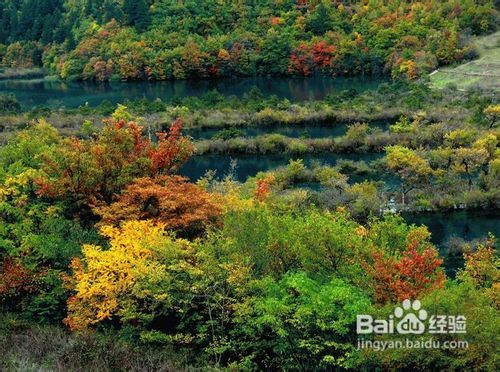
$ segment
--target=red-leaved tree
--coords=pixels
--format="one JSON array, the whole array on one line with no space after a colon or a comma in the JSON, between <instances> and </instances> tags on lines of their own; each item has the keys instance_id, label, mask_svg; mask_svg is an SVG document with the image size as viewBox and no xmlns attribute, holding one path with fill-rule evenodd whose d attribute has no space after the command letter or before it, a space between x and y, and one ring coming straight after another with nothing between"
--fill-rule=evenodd
<instances>
[{"instance_id":1,"label":"red-leaved tree","mask_svg":"<svg viewBox=\"0 0 500 372\"><path fill-rule=\"evenodd\" d=\"M143 127L132 121L116 120L105 120L105 126L94 138L86 139L71 138L64 140L61 146L51 153L45 155L42 169L45 175L37 180L39 196L65 200L78 208L85 205L92 206L111 203L116 195L137 177L154 177L160 174L174 174L194 152L194 146L189 139L181 135L182 122L179 118L173 123L168 133L158 133L158 141L155 145L148 137L143 134Z\"/></svg>"},{"instance_id":2,"label":"red-leaved tree","mask_svg":"<svg viewBox=\"0 0 500 372\"><path fill-rule=\"evenodd\" d=\"M422 295L442 286L445 280L445 276L440 268L442 261L439 257L438 252L419 230L413 230L408 235L406 249L402 252L400 258L385 254L382 251L376 250L372 253L373 263L365 265L365 269L371 280L373 286L375 301L378 303L394 302L401 301L405 299L415 299Z\"/></svg>"}]
</instances>

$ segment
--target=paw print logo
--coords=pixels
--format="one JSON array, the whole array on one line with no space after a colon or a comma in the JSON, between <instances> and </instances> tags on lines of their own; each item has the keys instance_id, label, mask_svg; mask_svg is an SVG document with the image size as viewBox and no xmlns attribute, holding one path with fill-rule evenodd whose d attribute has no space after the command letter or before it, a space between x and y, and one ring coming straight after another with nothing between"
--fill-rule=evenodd
<instances>
[{"instance_id":1,"label":"paw print logo","mask_svg":"<svg viewBox=\"0 0 500 372\"><path fill-rule=\"evenodd\" d=\"M425 330L425 325L423 321L427 320L428 315L426 311L421 308L421 304L419 300L416 300L412 303L408 298L402 302L402 307L396 307L394 311L394 315L396 318L401 319L397 324L396 327L397 332L401 334L423 334Z\"/></svg>"}]
</instances>

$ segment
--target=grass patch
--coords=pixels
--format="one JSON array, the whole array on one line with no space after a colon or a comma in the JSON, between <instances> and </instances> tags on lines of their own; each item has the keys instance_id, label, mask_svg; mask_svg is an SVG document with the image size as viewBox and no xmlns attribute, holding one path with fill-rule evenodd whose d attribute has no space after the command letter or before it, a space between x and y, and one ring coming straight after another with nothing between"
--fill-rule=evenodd
<instances>
[{"instance_id":1,"label":"grass patch","mask_svg":"<svg viewBox=\"0 0 500 372\"><path fill-rule=\"evenodd\" d=\"M452 86L462 90L475 89L494 91L500 89L500 31L490 35L476 38L473 42L476 46L479 53L479 58L452 68L441 68L430 75L430 79L433 86L440 89Z\"/></svg>"},{"instance_id":2,"label":"grass patch","mask_svg":"<svg viewBox=\"0 0 500 372\"><path fill-rule=\"evenodd\" d=\"M86 333L82 334L72 334L58 326L32 324L3 314L0 318L0 371L31 371L35 372L44 371L110 371L181 371L194 370L186 367L188 363L187 358L166 348L155 348L124 343L115 334Z\"/></svg>"},{"instance_id":3,"label":"grass patch","mask_svg":"<svg viewBox=\"0 0 500 372\"><path fill-rule=\"evenodd\" d=\"M34 68L0 68L0 80L11 79L28 79L41 78L45 76L45 70L42 68L32 67Z\"/></svg>"}]
</instances>

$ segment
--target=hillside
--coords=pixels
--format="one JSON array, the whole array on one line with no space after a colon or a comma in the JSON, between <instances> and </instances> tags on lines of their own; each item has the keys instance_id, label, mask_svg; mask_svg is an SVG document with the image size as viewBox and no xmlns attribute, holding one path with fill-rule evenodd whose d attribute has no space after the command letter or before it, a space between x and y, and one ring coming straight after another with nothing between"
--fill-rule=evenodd
<instances>
[{"instance_id":1,"label":"hillside","mask_svg":"<svg viewBox=\"0 0 500 372\"><path fill-rule=\"evenodd\" d=\"M3 67L30 67L43 64L49 72L65 79L98 80L157 80L266 75L307 76L314 73L333 75L389 75L414 79L440 66L461 62L474 55L473 47L464 42L467 35L483 35L496 31L497 13L493 1L371 1L367 4L363 1L290 0L280 1L238 2L142 0L90 0L82 1L64 0L22 1L0 0L0 56Z\"/></svg>"},{"instance_id":2,"label":"hillside","mask_svg":"<svg viewBox=\"0 0 500 372\"><path fill-rule=\"evenodd\" d=\"M477 47L479 54L479 58L452 68L442 68L431 74L431 81L434 86L439 88L443 88L447 86L455 86L459 89L463 89L478 88L486 90L496 90L500 89L500 32L487 36L476 38L473 42Z\"/></svg>"}]
</instances>

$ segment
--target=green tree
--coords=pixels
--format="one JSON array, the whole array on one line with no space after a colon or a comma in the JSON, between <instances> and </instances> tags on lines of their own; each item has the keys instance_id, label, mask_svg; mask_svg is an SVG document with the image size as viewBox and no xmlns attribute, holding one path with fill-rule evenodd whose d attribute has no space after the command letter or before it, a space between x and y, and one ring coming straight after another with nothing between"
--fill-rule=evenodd
<instances>
[{"instance_id":1,"label":"green tree","mask_svg":"<svg viewBox=\"0 0 500 372\"><path fill-rule=\"evenodd\" d=\"M36 191L36 181L42 174L40 169L43 163L43 154L53 151L60 144L61 139L56 130L43 121L15 135L0 151L0 304L6 308L43 321L52 320L60 321L64 310L65 294L59 275L66 271L71 258L79 254L81 243L96 241L96 235L80 221L73 221L65 216L65 209L62 204L37 197Z\"/></svg>"},{"instance_id":2,"label":"green tree","mask_svg":"<svg viewBox=\"0 0 500 372\"><path fill-rule=\"evenodd\" d=\"M356 314L367 311L371 305L367 296L341 279L333 279L323 282L317 281L303 272L285 274L279 281L266 277L251 284L254 295L235 305L235 327L232 333L238 354L251 361L254 367L265 370L296 368L304 370L346 368L353 368L359 363L353 340L351 330L355 322Z\"/></svg>"},{"instance_id":3,"label":"green tree","mask_svg":"<svg viewBox=\"0 0 500 372\"><path fill-rule=\"evenodd\" d=\"M332 10L330 4L330 2L322 0L307 19L307 25L308 29L316 35L322 35L333 28L333 21Z\"/></svg>"},{"instance_id":4,"label":"green tree","mask_svg":"<svg viewBox=\"0 0 500 372\"><path fill-rule=\"evenodd\" d=\"M259 70L264 74L271 74L275 75L286 74L288 71L288 65L291 48L290 34L280 32L273 29L270 29L265 36L261 45L261 52L259 58Z\"/></svg>"},{"instance_id":5,"label":"green tree","mask_svg":"<svg viewBox=\"0 0 500 372\"><path fill-rule=\"evenodd\" d=\"M123 11L126 17L127 23L135 27L138 31L143 31L147 29L150 23L149 7L146 0L124 0L123 7Z\"/></svg>"}]
</instances>

